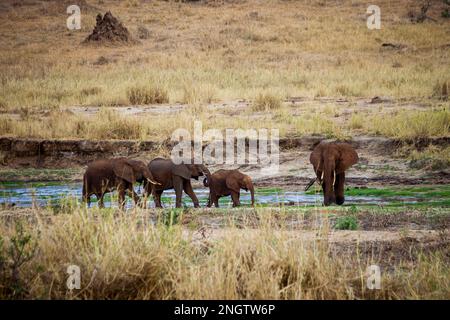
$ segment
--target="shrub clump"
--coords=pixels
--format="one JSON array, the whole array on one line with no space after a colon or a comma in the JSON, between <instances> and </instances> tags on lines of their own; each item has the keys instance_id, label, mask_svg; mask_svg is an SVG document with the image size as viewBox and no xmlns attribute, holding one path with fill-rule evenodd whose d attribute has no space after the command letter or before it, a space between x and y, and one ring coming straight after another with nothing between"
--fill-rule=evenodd
<instances>
[{"instance_id":1,"label":"shrub clump","mask_svg":"<svg viewBox=\"0 0 450 320\"><path fill-rule=\"evenodd\" d=\"M263 111L276 110L281 108L282 102L280 98L272 94L259 94L255 99L252 105L252 110L255 111Z\"/></svg>"},{"instance_id":2,"label":"shrub clump","mask_svg":"<svg viewBox=\"0 0 450 320\"><path fill-rule=\"evenodd\" d=\"M168 95L167 91L163 88L159 87L133 87L128 89L127 96L130 103L138 105L141 104L157 104L168 103L169 101Z\"/></svg>"},{"instance_id":3,"label":"shrub clump","mask_svg":"<svg viewBox=\"0 0 450 320\"><path fill-rule=\"evenodd\" d=\"M343 217L338 217L334 226L335 229L340 230L356 230L358 227L358 222L356 217L354 216L341 216Z\"/></svg>"}]
</instances>

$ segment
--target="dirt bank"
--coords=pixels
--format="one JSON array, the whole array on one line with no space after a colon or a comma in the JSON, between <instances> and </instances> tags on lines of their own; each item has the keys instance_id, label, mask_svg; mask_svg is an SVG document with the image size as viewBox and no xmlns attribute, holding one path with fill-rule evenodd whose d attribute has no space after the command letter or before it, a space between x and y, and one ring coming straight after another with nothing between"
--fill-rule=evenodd
<instances>
[{"instance_id":1,"label":"dirt bank","mask_svg":"<svg viewBox=\"0 0 450 320\"><path fill-rule=\"evenodd\" d=\"M78 169L82 171L87 163L99 158L124 156L148 161L157 156L166 156L175 143L168 140L160 142L154 141L113 140L109 141L23 139L4 137L0 139L0 169L17 169L26 168L49 169ZM409 161L395 156L395 151L406 144L410 148L420 150L431 144L436 145L449 145L450 138L422 139L411 141L400 140L377 137L361 136L348 141L355 147L360 157L360 162L348 171L347 183L361 186L371 184L379 185L388 184L450 184L450 173L442 170L432 171L417 170L409 166ZM259 186L271 186L296 187L305 185L313 175L309 159L309 155L314 146L326 138L321 136L306 136L299 138L283 138L279 140L280 152L280 164L278 173L263 172L261 165L246 164L233 166L251 175ZM216 170L224 166L214 165L210 169Z\"/></svg>"},{"instance_id":2,"label":"dirt bank","mask_svg":"<svg viewBox=\"0 0 450 320\"><path fill-rule=\"evenodd\" d=\"M91 140L53 140L0 137L0 153L2 154L1 165L12 168L26 167L41 168L63 168L86 164L99 157L123 156L134 157L146 156L146 154L159 151L163 148L169 150L176 144L168 140L160 142L152 141L112 140L95 141ZM450 145L450 137L432 139L406 140L400 140L376 137L357 137L347 141L360 152L369 151L374 155L389 157L399 146L410 145L419 150L424 148L431 144L436 145ZM280 150L285 153L292 151L306 152L312 150L315 145L326 138L322 136L306 136L299 138L283 138L279 140ZM250 143L247 139L246 146Z\"/></svg>"}]
</instances>

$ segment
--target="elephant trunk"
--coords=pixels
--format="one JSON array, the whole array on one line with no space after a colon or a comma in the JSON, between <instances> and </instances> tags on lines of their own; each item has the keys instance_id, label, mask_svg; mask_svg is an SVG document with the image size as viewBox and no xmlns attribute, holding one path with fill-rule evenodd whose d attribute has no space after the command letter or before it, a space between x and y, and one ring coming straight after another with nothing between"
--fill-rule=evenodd
<instances>
[{"instance_id":1,"label":"elephant trunk","mask_svg":"<svg viewBox=\"0 0 450 320\"><path fill-rule=\"evenodd\" d=\"M335 202L334 185L336 177L335 176L335 163L333 159L330 159L324 163L324 167L323 174L322 184L324 196L324 203L325 205L329 205Z\"/></svg>"},{"instance_id":2,"label":"elephant trunk","mask_svg":"<svg viewBox=\"0 0 450 320\"><path fill-rule=\"evenodd\" d=\"M254 194L254 187L252 184L249 188L251 195L251 203L254 208L254 201L255 203Z\"/></svg>"},{"instance_id":3,"label":"elephant trunk","mask_svg":"<svg viewBox=\"0 0 450 320\"><path fill-rule=\"evenodd\" d=\"M209 170L206 166L202 164L201 167L202 171L207 178L208 178L208 180L211 175L210 171Z\"/></svg>"},{"instance_id":4,"label":"elephant trunk","mask_svg":"<svg viewBox=\"0 0 450 320\"><path fill-rule=\"evenodd\" d=\"M254 208L255 197L254 199L254 186L252 180L248 177L246 177L246 182L245 180L246 188L250 191L251 197L251 204Z\"/></svg>"}]
</instances>

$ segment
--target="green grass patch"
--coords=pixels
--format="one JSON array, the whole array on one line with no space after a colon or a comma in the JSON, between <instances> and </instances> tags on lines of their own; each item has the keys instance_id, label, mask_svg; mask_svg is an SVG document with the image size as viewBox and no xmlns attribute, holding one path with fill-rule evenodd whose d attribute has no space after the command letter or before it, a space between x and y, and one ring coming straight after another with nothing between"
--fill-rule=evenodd
<instances>
[{"instance_id":1,"label":"green grass patch","mask_svg":"<svg viewBox=\"0 0 450 320\"><path fill-rule=\"evenodd\" d=\"M350 188L346 189L345 196L363 196L386 197L406 197L429 198L450 198L450 185L441 185L439 186L429 186L425 187L421 186L416 187L396 188ZM315 190L310 190L305 193L311 195L316 194Z\"/></svg>"},{"instance_id":2,"label":"green grass patch","mask_svg":"<svg viewBox=\"0 0 450 320\"><path fill-rule=\"evenodd\" d=\"M356 230L358 227L358 221L356 217L354 216L339 216L341 217L337 217L334 227L335 229L340 230Z\"/></svg>"}]
</instances>

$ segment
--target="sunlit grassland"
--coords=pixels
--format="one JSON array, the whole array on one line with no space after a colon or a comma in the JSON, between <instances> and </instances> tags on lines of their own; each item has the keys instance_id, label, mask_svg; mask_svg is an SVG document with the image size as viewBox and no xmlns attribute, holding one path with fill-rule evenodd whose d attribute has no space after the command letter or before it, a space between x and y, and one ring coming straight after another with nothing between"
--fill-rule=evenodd
<instances>
[{"instance_id":1,"label":"sunlit grassland","mask_svg":"<svg viewBox=\"0 0 450 320\"><path fill-rule=\"evenodd\" d=\"M320 1L270 1L256 4L252 1L215 6L155 1L129 5L115 1L87 2L100 8L83 12L82 31L67 31L65 24L66 13L45 2L38 1L33 5L25 5L0 12L0 28L3 32L0 60L1 75L0 88L0 110L8 114L0 115L0 135L39 138L132 139L166 140L176 128L191 129L193 120L202 120L204 128L279 128L281 136L296 136L308 134L324 134L330 137L344 138L358 134L374 134L399 138L447 136L449 129L448 103L433 96L436 86L446 82L450 73L449 51L445 49L450 39L444 23L411 24L405 17L407 12L403 2L386 1L379 3L383 11L383 26L381 30L369 31L365 23L365 3L323 5ZM282 101L291 96L348 98L376 96L390 96L401 101L426 101L431 107L418 112L398 109L386 116L384 110L357 111L350 118L339 116L346 113L342 107L308 108L298 115ZM133 46L89 46L80 44L92 29L96 12L110 10L124 22L135 37L138 26L149 29L150 37ZM174 103L179 102L191 106L176 114L141 117L125 117L103 110L97 116L89 118L64 112L60 108L76 105L97 106L125 106L144 103ZM256 100L243 114L215 112L206 108L207 103L237 99ZM382 42L399 43L406 46L403 50L381 49Z\"/></svg>"},{"instance_id":2,"label":"sunlit grassland","mask_svg":"<svg viewBox=\"0 0 450 320\"><path fill-rule=\"evenodd\" d=\"M447 81L450 72L449 53L444 47L450 40L445 23L411 24L405 17L408 7L401 1L385 1L378 4L383 9L383 26L381 30L372 31L367 29L365 19L366 3L320 5L319 1L300 2L294 1L268 1L257 5L252 1L219 7L158 1L141 3L136 7L115 1L105 1L101 4L87 0L102 11L110 10L121 19L134 35L139 26L145 26L152 35L139 45L120 47L96 47L79 45L93 28L96 9L83 14L82 30L75 32L67 31L65 24L66 12L50 14L36 6L27 5L1 12L0 27L2 32L0 97L3 110L26 107L45 108L73 105L130 105L127 93L131 87L158 86L167 91L170 102L203 103L208 101L245 98L252 99L268 90L276 92L281 96L363 96L386 95L401 98L429 98L437 82ZM402 51L381 49L381 42L400 43L408 47ZM394 63L401 64L400 68L392 68ZM106 63L98 64L100 56Z\"/></svg>"},{"instance_id":3,"label":"sunlit grassland","mask_svg":"<svg viewBox=\"0 0 450 320\"><path fill-rule=\"evenodd\" d=\"M202 130L215 129L224 130L228 128L235 129L278 129L281 137L299 137L304 135L319 134L336 138L346 138L365 133L402 139L407 139L448 136L450 131L450 112L448 107L426 111L396 111L392 113L367 115L356 125L353 117L348 119L338 119L332 114L318 110L312 110L299 115L292 115L288 108L260 114L243 113L238 118L234 115L216 111L211 111L206 108L189 107L173 115L142 115L126 116L112 110L104 109L94 116L79 115L68 112L54 111L44 116L38 114L34 115L26 115L20 122L5 115L0 115L0 135L27 138L68 139L72 138L95 139L126 139L160 141L170 138L173 132L179 128L184 128L193 134L193 128L194 121L202 121Z\"/></svg>"}]
</instances>

